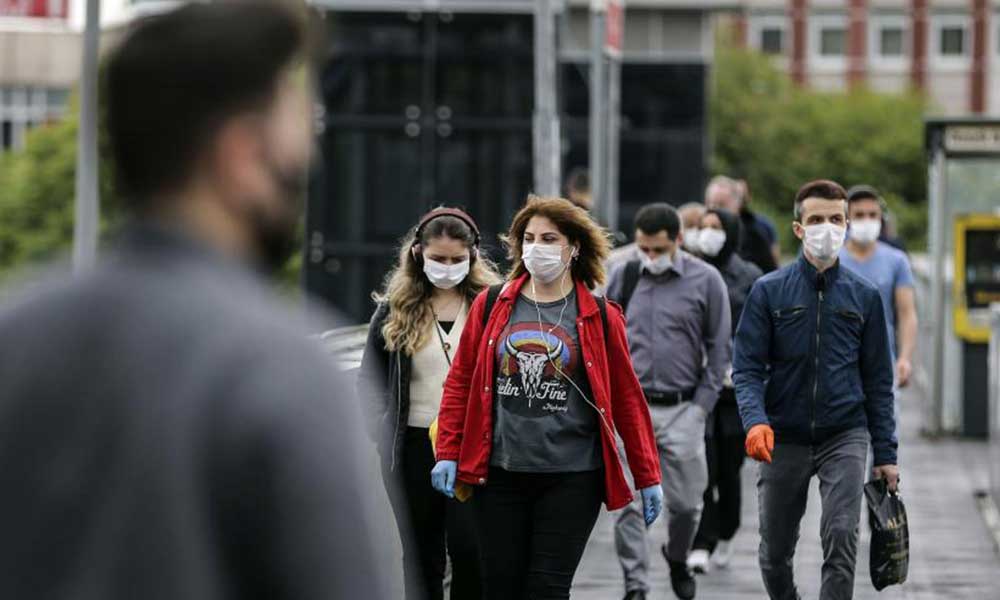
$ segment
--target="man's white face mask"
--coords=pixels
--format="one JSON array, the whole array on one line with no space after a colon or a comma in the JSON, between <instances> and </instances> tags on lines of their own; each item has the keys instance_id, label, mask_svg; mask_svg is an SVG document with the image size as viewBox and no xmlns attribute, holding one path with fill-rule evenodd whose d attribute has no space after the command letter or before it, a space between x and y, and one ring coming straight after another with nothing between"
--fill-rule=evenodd
<instances>
[{"instance_id":1,"label":"man's white face mask","mask_svg":"<svg viewBox=\"0 0 1000 600\"><path fill-rule=\"evenodd\" d=\"M804 236L803 243L806 249L813 258L823 262L829 262L837 256L844 242L845 234L845 228L831 223L819 223L821 224L808 225L804 227Z\"/></svg>"},{"instance_id":2,"label":"man's white face mask","mask_svg":"<svg viewBox=\"0 0 1000 600\"><path fill-rule=\"evenodd\" d=\"M876 219L864 219L866 220L851 221L849 230L849 234L852 240L861 244L866 245L873 243L878 240L881 230L881 221Z\"/></svg>"}]
</instances>

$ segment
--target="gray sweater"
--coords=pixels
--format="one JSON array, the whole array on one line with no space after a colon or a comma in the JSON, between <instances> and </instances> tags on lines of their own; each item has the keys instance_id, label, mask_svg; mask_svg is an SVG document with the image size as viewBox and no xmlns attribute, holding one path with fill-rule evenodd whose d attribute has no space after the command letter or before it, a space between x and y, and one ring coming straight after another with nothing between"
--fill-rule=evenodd
<instances>
[{"instance_id":1,"label":"gray sweater","mask_svg":"<svg viewBox=\"0 0 1000 600\"><path fill-rule=\"evenodd\" d=\"M0 588L0 597L68 600L269 598L280 599L384 598L364 494L365 443L360 442L356 402L326 356L291 325L255 275L175 233L149 226L132 229L112 262L81 279L46 284L0 310Z\"/></svg>"}]
</instances>

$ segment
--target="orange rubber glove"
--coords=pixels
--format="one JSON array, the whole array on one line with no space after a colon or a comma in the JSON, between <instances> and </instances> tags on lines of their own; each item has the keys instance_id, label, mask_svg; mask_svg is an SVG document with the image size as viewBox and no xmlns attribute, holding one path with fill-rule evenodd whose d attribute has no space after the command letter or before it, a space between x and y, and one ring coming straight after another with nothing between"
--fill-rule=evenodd
<instances>
[{"instance_id":1,"label":"orange rubber glove","mask_svg":"<svg viewBox=\"0 0 1000 600\"><path fill-rule=\"evenodd\" d=\"M745 445L746 454L753 459L763 462L771 463L774 446L774 433L771 427L765 424L759 424L752 427L747 435Z\"/></svg>"}]
</instances>

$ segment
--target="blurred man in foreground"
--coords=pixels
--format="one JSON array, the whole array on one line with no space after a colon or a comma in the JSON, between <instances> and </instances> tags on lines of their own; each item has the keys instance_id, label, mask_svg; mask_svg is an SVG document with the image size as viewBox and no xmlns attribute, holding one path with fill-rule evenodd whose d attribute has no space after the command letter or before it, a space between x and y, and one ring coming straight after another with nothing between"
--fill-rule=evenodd
<instances>
[{"instance_id":1,"label":"blurred man in foreground","mask_svg":"<svg viewBox=\"0 0 1000 600\"><path fill-rule=\"evenodd\" d=\"M286 320L253 268L279 265L292 243L311 139L310 98L304 66L307 42L305 9L272 2L250 0L230 3L195 3L140 23L107 60L103 94L116 170L135 215L107 264L79 279L47 285L0 310L0 531L0 597L97 599L270 598L282 599L385 598L373 553L373 537L365 510L363 456L357 405L325 356Z\"/></svg>"}]
</instances>

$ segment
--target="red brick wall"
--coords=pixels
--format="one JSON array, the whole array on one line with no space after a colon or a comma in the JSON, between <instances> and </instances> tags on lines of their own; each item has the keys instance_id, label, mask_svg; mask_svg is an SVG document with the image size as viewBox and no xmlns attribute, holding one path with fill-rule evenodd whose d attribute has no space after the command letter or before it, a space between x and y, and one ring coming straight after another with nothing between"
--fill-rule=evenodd
<instances>
[{"instance_id":1,"label":"red brick wall","mask_svg":"<svg viewBox=\"0 0 1000 600\"><path fill-rule=\"evenodd\" d=\"M911 83L915 89L926 90L927 80L927 65L929 30L928 23L928 0L911 0L911 24L913 44L911 56Z\"/></svg>"},{"instance_id":2,"label":"red brick wall","mask_svg":"<svg viewBox=\"0 0 1000 600\"><path fill-rule=\"evenodd\" d=\"M847 82L850 88L854 88L865 83L867 76L867 34L868 0L849 0L847 41L848 47L848 61Z\"/></svg>"},{"instance_id":3,"label":"red brick wall","mask_svg":"<svg viewBox=\"0 0 1000 600\"><path fill-rule=\"evenodd\" d=\"M989 41L989 0L970 0L973 18L972 39L972 64L970 78L971 87L970 102L970 111L974 114L982 114L986 112Z\"/></svg>"},{"instance_id":4,"label":"red brick wall","mask_svg":"<svg viewBox=\"0 0 1000 600\"><path fill-rule=\"evenodd\" d=\"M794 82L800 85L807 84L806 64L807 46L807 22L808 0L789 0L789 11L791 38L790 75Z\"/></svg>"}]
</instances>

